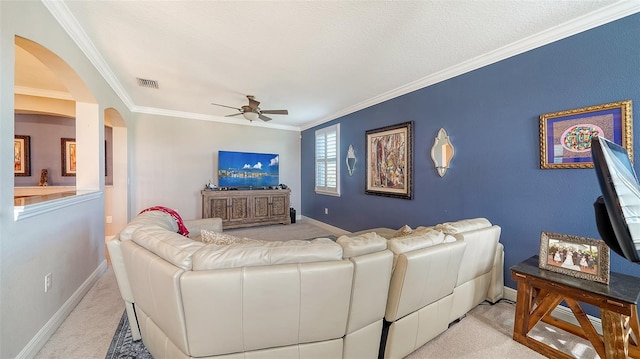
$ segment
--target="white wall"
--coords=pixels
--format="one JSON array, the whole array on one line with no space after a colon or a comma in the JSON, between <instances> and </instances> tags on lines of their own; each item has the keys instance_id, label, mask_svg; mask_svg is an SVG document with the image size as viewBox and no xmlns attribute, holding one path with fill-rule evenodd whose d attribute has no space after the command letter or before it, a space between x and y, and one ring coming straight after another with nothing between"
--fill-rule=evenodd
<instances>
[{"instance_id":1,"label":"white wall","mask_svg":"<svg viewBox=\"0 0 640 359\"><path fill-rule=\"evenodd\" d=\"M14 133L14 47L16 35L38 43L57 55L76 72L90 90L89 96L83 98L91 118L85 125L91 129L93 145L89 146L93 152L85 161L100 163L104 156L102 108L114 107L126 118L130 113L88 60L40 1L0 1L0 10L0 358L13 358L17 356L32 356L53 332L80 297L82 293L105 264L104 241L104 198L101 193L104 189L104 172L100 177L98 166L84 166L92 173L86 181L96 193L83 202L72 201L67 207L57 207L29 218L14 221L12 160L13 156L12 140ZM44 293L44 275L52 272L53 286L49 292ZM99 105L86 102L92 97Z\"/></svg>"},{"instance_id":2,"label":"white wall","mask_svg":"<svg viewBox=\"0 0 640 359\"><path fill-rule=\"evenodd\" d=\"M243 125L244 119L238 119L240 125L139 114L135 114L135 119L129 129L132 134L130 152L132 167L132 180L131 189L133 201L130 212L132 216L144 209L152 206L161 205L175 209L185 219L201 218L201 191L209 180L217 182L217 150L275 153L280 155L280 182L292 187L291 206L300 209L300 133L296 131L279 130Z\"/></svg>"}]
</instances>

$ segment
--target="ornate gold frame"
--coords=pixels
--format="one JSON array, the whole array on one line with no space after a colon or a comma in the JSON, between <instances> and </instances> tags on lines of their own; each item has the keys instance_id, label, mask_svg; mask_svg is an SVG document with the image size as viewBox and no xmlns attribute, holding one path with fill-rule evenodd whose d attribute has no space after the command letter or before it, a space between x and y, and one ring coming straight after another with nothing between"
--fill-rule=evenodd
<instances>
[{"instance_id":1,"label":"ornate gold frame","mask_svg":"<svg viewBox=\"0 0 640 359\"><path fill-rule=\"evenodd\" d=\"M540 134L540 168L544 169L569 168L593 168L593 163L590 153L590 141L591 135L586 135L580 142L585 147L574 151L568 150L560 141L570 129L585 125L590 128L602 130L605 138L620 145L626 149L633 162L632 112L632 100L616 102L545 114L541 115L539 124ZM562 153L555 153L557 148L562 148ZM558 134L564 131L562 135Z\"/></svg>"}]
</instances>

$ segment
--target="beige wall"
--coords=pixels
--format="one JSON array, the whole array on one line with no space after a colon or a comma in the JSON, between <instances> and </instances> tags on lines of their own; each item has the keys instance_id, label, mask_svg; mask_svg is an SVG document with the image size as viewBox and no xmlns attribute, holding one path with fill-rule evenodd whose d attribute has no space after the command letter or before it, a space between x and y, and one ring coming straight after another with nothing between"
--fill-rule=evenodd
<instances>
[{"instance_id":1,"label":"beige wall","mask_svg":"<svg viewBox=\"0 0 640 359\"><path fill-rule=\"evenodd\" d=\"M201 199L200 192L209 179L217 183L217 150L275 153L280 155L280 182L292 188L291 207L300 208L300 135L298 131L279 130L250 126L140 114L136 114L135 119L129 129L132 133L130 153L133 181L131 187L133 203L130 211L133 215L150 206L161 205L175 209L185 219L201 218ZM245 120L237 119L241 123Z\"/></svg>"},{"instance_id":2,"label":"beige wall","mask_svg":"<svg viewBox=\"0 0 640 359\"><path fill-rule=\"evenodd\" d=\"M112 108L122 116L124 125L114 129L114 136L123 134L126 144L114 149L114 161L126 163L118 191L129 195L129 218L148 206L163 205L174 208L186 219L201 217L201 199L198 193L210 179L215 180L218 150L278 153L281 159L280 181L292 187L292 206L300 209L300 132L131 113L40 1L0 1L0 169L0 216L0 359L34 355L65 318L104 268L105 207L114 208L113 201L105 202L104 172L99 173L104 157L104 110ZM14 126L14 41L16 35L38 43L56 54L74 70L89 89L97 104L83 103L82 108L96 117L85 124L89 133L87 148L93 148L91 155L83 160L92 178L100 180L97 185L90 179L78 178L78 183L98 194L86 200L40 212L31 217L14 221L12 161ZM43 289L44 277L48 272L53 274L53 289L46 294ZM114 231L123 225L123 211L113 211ZM113 187L107 195L114 196L116 178Z\"/></svg>"}]
</instances>

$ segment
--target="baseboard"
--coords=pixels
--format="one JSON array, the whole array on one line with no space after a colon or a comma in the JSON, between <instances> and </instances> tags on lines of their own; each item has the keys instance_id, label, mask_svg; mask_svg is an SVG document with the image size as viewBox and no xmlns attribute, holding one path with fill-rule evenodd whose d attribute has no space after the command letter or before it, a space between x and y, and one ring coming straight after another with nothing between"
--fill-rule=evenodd
<instances>
[{"instance_id":1,"label":"baseboard","mask_svg":"<svg viewBox=\"0 0 640 359\"><path fill-rule=\"evenodd\" d=\"M553 310L552 315L556 318L570 323L575 325L580 326L579 322L577 320L570 309L564 306L559 305ZM504 286L504 298L511 301L516 302L517 298L517 290ZM601 319L588 315L587 316L598 333L602 335L602 326Z\"/></svg>"},{"instance_id":2,"label":"baseboard","mask_svg":"<svg viewBox=\"0 0 640 359\"><path fill-rule=\"evenodd\" d=\"M332 226L323 222L314 219L309 217L301 216L300 219L326 229L336 233L343 234L347 234L351 232L345 230L338 227Z\"/></svg>"},{"instance_id":3,"label":"baseboard","mask_svg":"<svg viewBox=\"0 0 640 359\"><path fill-rule=\"evenodd\" d=\"M105 259L74 293L51 318L36 334L19 353L16 357L22 359L34 358L59 327L100 277L107 270L107 262Z\"/></svg>"}]
</instances>

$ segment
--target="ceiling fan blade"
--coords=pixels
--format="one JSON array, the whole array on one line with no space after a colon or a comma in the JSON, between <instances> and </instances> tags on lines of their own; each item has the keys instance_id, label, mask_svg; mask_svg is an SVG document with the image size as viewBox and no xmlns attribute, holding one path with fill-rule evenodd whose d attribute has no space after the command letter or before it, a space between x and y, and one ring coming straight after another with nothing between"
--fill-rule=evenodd
<instances>
[{"instance_id":1,"label":"ceiling fan blade","mask_svg":"<svg viewBox=\"0 0 640 359\"><path fill-rule=\"evenodd\" d=\"M234 109L236 110L241 111L243 111L239 108L233 107L225 105L213 103L210 104L213 105L229 108Z\"/></svg>"},{"instance_id":2,"label":"ceiling fan blade","mask_svg":"<svg viewBox=\"0 0 640 359\"><path fill-rule=\"evenodd\" d=\"M259 114L259 118L264 121L271 121L272 119L268 117L261 114Z\"/></svg>"},{"instance_id":3,"label":"ceiling fan blade","mask_svg":"<svg viewBox=\"0 0 640 359\"><path fill-rule=\"evenodd\" d=\"M261 113L266 114L273 114L284 115L288 115L288 110L261 110Z\"/></svg>"},{"instance_id":4,"label":"ceiling fan blade","mask_svg":"<svg viewBox=\"0 0 640 359\"><path fill-rule=\"evenodd\" d=\"M260 103L259 101L255 100L253 96L249 95L247 95L247 97L249 101L249 107L251 107L253 109L257 109Z\"/></svg>"},{"instance_id":5,"label":"ceiling fan blade","mask_svg":"<svg viewBox=\"0 0 640 359\"><path fill-rule=\"evenodd\" d=\"M241 112L239 113L229 115L225 115L225 117L232 117L244 114Z\"/></svg>"}]
</instances>

